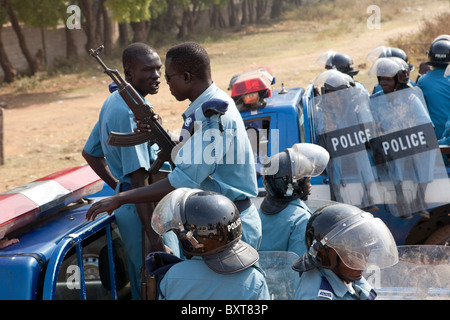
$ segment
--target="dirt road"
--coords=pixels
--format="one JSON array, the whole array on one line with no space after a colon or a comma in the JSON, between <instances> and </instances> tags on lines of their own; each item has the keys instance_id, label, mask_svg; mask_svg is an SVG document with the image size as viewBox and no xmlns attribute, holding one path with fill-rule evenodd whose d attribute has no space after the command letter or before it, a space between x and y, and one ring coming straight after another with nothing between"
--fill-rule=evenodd
<instances>
[{"instance_id":1,"label":"dirt road","mask_svg":"<svg viewBox=\"0 0 450 320\"><path fill-rule=\"evenodd\" d=\"M5 101L9 107L4 112L4 140L5 164L0 167L0 193L67 167L81 165L85 163L81 156L81 151L90 132L95 123L102 104L109 93L107 86L110 79L99 71L97 76L77 78L77 75L64 75L54 79L44 80L45 88L25 94L12 94L6 88L0 88L0 101ZM220 43L204 44L211 57L213 77L218 86L226 90L230 79L234 74L263 65L270 67L276 77L276 84L274 90L280 89L283 82L286 87L305 87L324 69L314 63L318 56L329 49L350 54L361 71L355 79L364 83L370 91L376 79L367 79L367 73L370 66L366 58L367 53L374 48L381 45L389 46L388 40L401 34L412 32L418 28L422 19L431 17L442 10L442 1L421 1L428 4L423 6L415 5L399 11L397 15L389 20L381 23L381 29L368 29L365 20L355 24L344 33L337 36L330 35L332 26L328 25L319 25L312 22L282 22L266 28L251 29L247 28L234 35L231 40ZM157 95L147 97L163 118L164 126L173 131L181 127L180 114L187 108L187 102L178 102L171 96L167 85L163 81L160 91Z\"/></svg>"}]
</instances>

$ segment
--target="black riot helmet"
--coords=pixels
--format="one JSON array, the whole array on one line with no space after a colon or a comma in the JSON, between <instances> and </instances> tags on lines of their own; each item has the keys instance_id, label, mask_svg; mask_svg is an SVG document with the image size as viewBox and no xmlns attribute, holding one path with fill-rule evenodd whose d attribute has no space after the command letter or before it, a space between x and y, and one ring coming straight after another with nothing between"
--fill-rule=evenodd
<instances>
[{"instance_id":1,"label":"black riot helmet","mask_svg":"<svg viewBox=\"0 0 450 320\"><path fill-rule=\"evenodd\" d=\"M315 62L320 65L324 65L326 69L335 69L352 77L356 75L360 70L354 70L354 64L352 59L349 55L342 53L335 52L331 50L321 55Z\"/></svg>"},{"instance_id":2,"label":"black riot helmet","mask_svg":"<svg viewBox=\"0 0 450 320\"><path fill-rule=\"evenodd\" d=\"M317 267L332 269L336 266L338 256L348 268L364 271L369 264L374 264L381 268L389 267L398 262L398 254L395 242L389 230L381 220L355 206L340 203L336 203L320 208L312 214L306 226L305 239L307 250L292 266L295 271L304 272Z\"/></svg>"},{"instance_id":3,"label":"black riot helmet","mask_svg":"<svg viewBox=\"0 0 450 320\"><path fill-rule=\"evenodd\" d=\"M302 178L320 175L325 168L329 160L329 154L325 149L318 145L307 143L297 143L292 148L288 148L281 152L271 157L265 164L262 171L263 181L264 186L269 195L274 198L283 199L289 201L303 196L305 191L301 184Z\"/></svg>"},{"instance_id":4,"label":"black riot helmet","mask_svg":"<svg viewBox=\"0 0 450 320\"><path fill-rule=\"evenodd\" d=\"M399 48L381 46L374 49L369 53L367 57L369 61L374 62L379 58L388 57L396 57L402 59L408 66L409 72L411 72L415 69L413 65L409 63L409 59L405 51Z\"/></svg>"},{"instance_id":5,"label":"black riot helmet","mask_svg":"<svg viewBox=\"0 0 450 320\"><path fill-rule=\"evenodd\" d=\"M178 238L183 252L186 257L201 256L207 265L213 270L219 273L231 273L240 271L249 267L258 261L259 257L255 249L241 240L241 220L239 212L234 203L228 198L218 193L196 189L179 188L166 195L158 204L152 216L152 227L158 234L162 235L170 230L174 231Z\"/></svg>"},{"instance_id":6,"label":"black riot helmet","mask_svg":"<svg viewBox=\"0 0 450 320\"><path fill-rule=\"evenodd\" d=\"M324 94L328 92L332 92L353 87L355 87L355 81L348 75L334 69L332 69L321 73L314 81L313 86L320 94Z\"/></svg>"},{"instance_id":7,"label":"black riot helmet","mask_svg":"<svg viewBox=\"0 0 450 320\"><path fill-rule=\"evenodd\" d=\"M427 64L437 67L445 68L449 64L450 60L450 40L444 37L438 38L431 45L427 53L429 60Z\"/></svg>"}]
</instances>

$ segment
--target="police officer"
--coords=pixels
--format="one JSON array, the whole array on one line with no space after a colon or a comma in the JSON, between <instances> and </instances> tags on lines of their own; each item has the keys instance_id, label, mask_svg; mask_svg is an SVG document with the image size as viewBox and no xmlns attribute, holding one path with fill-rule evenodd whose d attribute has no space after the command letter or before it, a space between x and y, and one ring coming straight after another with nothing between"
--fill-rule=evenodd
<instances>
[{"instance_id":1,"label":"police officer","mask_svg":"<svg viewBox=\"0 0 450 320\"><path fill-rule=\"evenodd\" d=\"M396 57L403 60L406 63L410 73L416 68L411 64L409 63L409 59L405 51L399 48L381 46L374 49L367 55L367 59L371 62L374 63L377 59L385 57ZM378 85L374 87L372 94L382 90L382 88L379 83ZM408 81L410 86L414 86L416 85L410 78Z\"/></svg>"},{"instance_id":2,"label":"police officer","mask_svg":"<svg viewBox=\"0 0 450 320\"><path fill-rule=\"evenodd\" d=\"M321 55L315 62L320 65L324 65L326 70L335 69L343 73L348 75L352 78L358 74L359 70L354 70L354 63L352 58L348 55L343 53L339 53L332 50L330 50ZM363 84L359 82L355 81L355 86L359 87L365 91L367 91Z\"/></svg>"},{"instance_id":3,"label":"police officer","mask_svg":"<svg viewBox=\"0 0 450 320\"><path fill-rule=\"evenodd\" d=\"M300 300L370 300L376 298L376 293L362 275L368 264L374 264L380 268L392 266L398 262L398 254L396 245L391 233L384 223L378 218L374 218L371 214L351 205L343 204L333 204L318 209L309 219L306 229L306 239L307 251L291 267L300 274L300 279L295 292L294 298Z\"/></svg>"},{"instance_id":4,"label":"police officer","mask_svg":"<svg viewBox=\"0 0 450 320\"><path fill-rule=\"evenodd\" d=\"M406 62L396 57L382 57L375 61L368 73L369 77L376 76L378 81L378 85L382 89L374 92L371 97L375 97L384 94L393 92L399 90L412 87L410 83L410 73L409 68Z\"/></svg>"},{"instance_id":5,"label":"police officer","mask_svg":"<svg viewBox=\"0 0 450 320\"><path fill-rule=\"evenodd\" d=\"M374 120L378 127L378 131L384 134L403 129L407 127L413 127L431 122L428 112L427 107L416 95L412 94L407 98L399 94L399 99L383 100L378 97L404 89L411 88L409 81L409 68L405 61L396 57L385 57L377 59L369 71L369 76L376 76L382 89L371 96L371 109ZM406 158L398 159L394 161L388 161L387 165L389 170L393 177L397 200L396 205L402 219L408 219L413 217L410 211L408 202L405 197L402 184L407 170L414 170L413 178L417 184L417 190L413 209L419 215L425 218L429 218L430 214L426 209L425 198L425 194L427 186L433 179L433 171L435 160L435 151L429 151L411 155L410 159ZM389 104L391 100L395 105L389 111L387 115L385 106ZM412 161L413 166L409 165Z\"/></svg>"},{"instance_id":6,"label":"police officer","mask_svg":"<svg viewBox=\"0 0 450 320\"><path fill-rule=\"evenodd\" d=\"M159 284L159 298L170 300L264 300L269 299L269 293L263 272L255 265L259 259L257 251L251 246L241 240L241 218L238 210L233 202L229 198L214 192L185 188L179 188L165 196L155 209L152 219L152 226L156 232L162 235L170 230L174 231L178 238L184 255L187 259L183 261L177 260L165 253L151 253L146 260L146 265L149 272L163 277ZM162 261L171 261L168 266Z\"/></svg>"},{"instance_id":7,"label":"police officer","mask_svg":"<svg viewBox=\"0 0 450 320\"><path fill-rule=\"evenodd\" d=\"M133 114L117 90L110 86L111 93L104 103L100 112L98 121L95 125L83 149L82 155L93 169L116 193L135 188L148 185L148 172L151 163L156 159L157 151L156 145L150 146L146 143L128 147L111 146L107 142L110 132L132 132L136 125L133 119ZM115 211L116 220L126 249L130 276L130 284L133 299L141 299L140 280L140 272L142 265L142 243L141 228L144 227L149 240L152 247L162 251L166 244L172 250L178 250L178 245L175 235L171 234L165 235L164 244L160 238L151 228L149 215L154 207L152 203L142 203L137 205L129 204ZM162 64L159 56L154 49L143 43L133 43L124 50L122 58L125 78L143 98L148 94L153 95L159 91L160 78Z\"/></svg>"},{"instance_id":8,"label":"police officer","mask_svg":"<svg viewBox=\"0 0 450 320\"><path fill-rule=\"evenodd\" d=\"M332 199L339 202L354 203L357 201L367 210L374 211L380 210L375 204L374 196L375 192L373 188L375 179L367 153L359 151L353 153L352 158L335 155L331 152L333 147L328 144L326 136L331 132L334 132L354 126L372 122L372 118L370 114L367 92L355 87L355 81L349 76L334 69L330 69L320 74L314 81L314 86L316 93L320 93L321 96L317 105L315 117L317 124L317 132L319 136L319 143L326 148L330 153L331 159L328 172L330 179L330 184L332 195ZM350 160L354 165L350 174L357 175L363 189L361 198L356 200L356 193L345 193L341 192L346 185L345 181L349 171L344 170L344 164L348 169Z\"/></svg>"},{"instance_id":9,"label":"police officer","mask_svg":"<svg viewBox=\"0 0 450 320\"><path fill-rule=\"evenodd\" d=\"M263 183L267 193L260 207L259 211L262 223L262 239L259 251L291 251L301 256L306 249L304 236L307 222L311 214L310 210L302 200L306 200L310 191L310 177L320 175L328 163L329 155L325 149L317 145L306 143L299 143L271 157L265 164L263 170Z\"/></svg>"},{"instance_id":10,"label":"police officer","mask_svg":"<svg viewBox=\"0 0 450 320\"><path fill-rule=\"evenodd\" d=\"M446 122L450 114L450 77L444 77L445 70L449 64L450 60L450 39L443 37L438 37L431 45L429 50L427 53L429 60L427 64L431 65L434 69L429 71L419 79L418 86L422 89L428 108L431 119L435 127L435 132L438 139L442 138Z\"/></svg>"},{"instance_id":11,"label":"police officer","mask_svg":"<svg viewBox=\"0 0 450 320\"><path fill-rule=\"evenodd\" d=\"M142 187L107 198L93 204L87 214L87 219L94 219L97 214L105 211L109 212L126 203L157 202L174 189L182 187L195 188L221 193L234 201L241 214L243 229L243 240L258 249L261 239L261 222L257 209L250 199L257 196L258 192L254 157L249 139L241 116L232 98L217 86L212 79L209 55L203 47L193 42L185 42L173 47L166 53L165 68L165 77L172 95L179 101L190 100L189 107L181 114L184 121L181 143L176 146L172 153L176 166L167 178L158 181L147 187ZM204 110L212 110L210 115ZM147 130L139 125L140 130Z\"/></svg>"},{"instance_id":12,"label":"police officer","mask_svg":"<svg viewBox=\"0 0 450 320\"><path fill-rule=\"evenodd\" d=\"M341 72L347 74L352 77L358 74L359 70L354 70L354 64L352 59L349 55L341 53L336 52L332 50L330 50L321 55L315 62L320 65L324 65L326 70L335 69Z\"/></svg>"}]
</instances>

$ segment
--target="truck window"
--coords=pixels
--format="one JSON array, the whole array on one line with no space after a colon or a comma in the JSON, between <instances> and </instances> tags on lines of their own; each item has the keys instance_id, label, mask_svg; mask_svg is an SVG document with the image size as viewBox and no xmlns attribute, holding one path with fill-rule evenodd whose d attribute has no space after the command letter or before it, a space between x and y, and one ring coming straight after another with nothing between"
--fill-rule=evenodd
<instances>
[{"instance_id":1,"label":"truck window","mask_svg":"<svg viewBox=\"0 0 450 320\"><path fill-rule=\"evenodd\" d=\"M298 118L300 138L300 142L304 143L305 142L306 142L305 133L305 129L304 116L301 101L300 99L298 106L297 104L297 111L298 109L297 115L298 113Z\"/></svg>"},{"instance_id":2,"label":"truck window","mask_svg":"<svg viewBox=\"0 0 450 320\"><path fill-rule=\"evenodd\" d=\"M256 163L256 167L257 175L260 176L262 167L268 158L268 151L270 122L270 118L258 118L256 119L252 119L245 121L245 125L248 136L253 150Z\"/></svg>"},{"instance_id":3,"label":"truck window","mask_svg":"<svg viewBox=\"0 0 450 320\"><path fill-rule=\"evenodd\" d=\"M81 245L82 249L82 270L78 260L75 245L68 251L62 263L58 274L55 295L55 300L80 300L80 292L82 288L80 282L82 279L81 272L83 272L86 291L86 296L88 300L112 300L111 293L109 273L109 265L107 249L106 231L103 229L82 241ZM115 280L119 299L127 297L129 293L129 285L127 268L125 254L118 230L116 224L111 224L111 231L115 269Z\"/></svg>"}]
</instances>

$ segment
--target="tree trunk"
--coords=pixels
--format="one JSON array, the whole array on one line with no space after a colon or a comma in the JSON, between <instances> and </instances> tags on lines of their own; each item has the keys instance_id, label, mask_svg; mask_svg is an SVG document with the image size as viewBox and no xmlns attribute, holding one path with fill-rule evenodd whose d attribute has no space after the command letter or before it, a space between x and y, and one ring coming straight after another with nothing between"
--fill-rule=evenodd
<instances>
[{"instance_id":1,"label":"tree trunk","mask_svg":"<svg viewBox=\"0 0 450 320\"><path fill-rule=\"evenodd\" d=\"M76 47L75 40L73 34L73 30L72 30L68 28L63 28L65 29L66 43L66 57L68 60L77 58L78 56L77 45Z\"/></svg>"},{"instance_id":2,"label":"tree trunk","mask_svg":"<svg viewBox=\"0 0 450 320\"><path fill-rule=\"evenodd\" d=\"M195 5L192 12L187 8L183 10L183 13L181 25L179 27L179 31L177 35L178 40L179 39L183 39L184 40L186 36L187 36L194 33L195 20L196 10Z\"/></svg>"},{"instance_id":3,"label":"tree trunk","mask_svg":"<svg viewBox=\"0 0 450 320\"><path fill-rule=\"evenodd\" d=\"M40 28L41 34L42 47L43 55L43 61L45 65L48 63L47 54L46 44L45 35L45 31L44 27L42 27Z\"/></svg>"},{"instance_id":4,"label":"tree trunk","mask_svg":"<svg viewBox=\"0 0 450 320\"><path fill-rule=\"evenodd\" d=\"M248 14L248 20L249 24L253 24L255 22L254 17L254 10L253 1L251 1L247 0Z\"/></svg>"},{"instance_id":5,"label":"tree trunk","mask_svg":"<svg viewBox=\"0 0 450 320\"><path fill-rule=\"evenodd\" d=\"M130 24L134 32L133 38L133 42L145 42L147 39L151 24L150 21L144 21L142 20L138 22L131 22Z\"/></svg>"},{"instance_id":6,"label":"tree trunk","mask_svg":"<svg viewBox=\"0 0 450 320\"><path fill-rule=\"evenodd\" d=\"M2 25L0 25L0 64L3 70L4 74L4 81L8 83L11 83L15 81L17 73L14 67L8 58L3 44L1 32L2 30Z\"/></svg>"},{"instance_id":7,"label":"tree trunk","mask_svg":"<svg viewBox=\"0 0 450 320\"><path fill-rule=\"evenodd\" d=\"M128 46L129 42L128 23L126 22L121 22L123 23L119 23L119 43L120 47L124 47Z\"/></svg>"},{"instance_id":8,"label":"tree trunk","mask_svg":"<svg viewBox=\"0 0 450 320\"><path fill-rule=\"evenodd\" d=\"M280 18L282 14L283 4L283 0L274 0L273 3L270 16L271 19L276 19Z\"/></svg>"},{"instance_id":9,"label":"tree trunk","mask_svg":"<svg viewBox=\"0 0 450 320\"><path fill-rule=\"evenodd\" d=\"M93 6L93 12L95 12L95 37L96 43L103 44L104 44L103 20L102 10L101 7L104 0L99 0L101 1L95 1L94 5Z\"/></svg>"},{"instance_id":10,"label":"tree trunk","mask_svg":"<svg viewBox=\"0 0 450 320\"><path fill-rule=\"evenodd\" d=\"M31 75L33 75L39 71L39 64L36 57L32 55L26 43L25 37L19 24L19 21L16 13L10 4L9 0L2 0L2 4L4 8L5 8L10 19L10 21L19 41L19 45L24 56L28 63Z\"/></svg>"},{"instance_id":11,"label":"tree trunk","mask_svg":"<svg viewBox=\"0 0 450 320\"><path fill-rule=\"evenodd\" d=\"M188 33L188 26L187 28L189 18L189 14L188 9L184 9L183 12L182 16L181 23L179 26L179 28L177 36L178 39L184 40Z\"/></svg>"},{"instance_id":12,"label":"tree trunk","mask_svg":"<svg viewBox=\"0 0 450 320\"><path fill-rule=\"evenodd\" d=\"M237 15L238 11L237 7L234 2L234 0L229 0L228 8L229 16L229 25L230 27L234 27L237 26L238 22L238 17Z\"/></svg>"},{"instance_id":13,"label":"tree trunk","mask_svg":"<svg viewBox=\"0 0 450 320\"><path fill-rule=\"evenodd\" d=\"M220 28L220 6L216 4L212 4L211 12L210 17L210 27L216 30L219 30Z\"/></svg>"},{"instance_id":14,"label":"tree trunk","mask_svg":"<svg viewBox=\"0 0 450 320\"><path fill-rule=\"evenodd\" d=\"M246 25L250 22L248 20L247 9L247 0L243 0L242 3L242 10L241 25Z\"/></svg>"},{"instance_id":15,"label":"tree trunk","mask_svg":"<svg viewBox=\"0 0 450 320\"><path fill-rule=\"evenodd\" d=\"M256 21L258 21L262 20L266 12L267 7L268 5L268 1L266 0L257 0L256 3Z\"/></svg>"},{"instance_id":16,"label":"tree trunk","mask_svg":"<svg viewBox=\"0 0 450 320\"><path fill-rule=\"evenodd\" d=\"M103 0L101 4L101 8L103 21L103 35L104 43L103 41L106 50L106 54L108 54L112 52L113 46L113 23L110 17L107 9L105 5L104 4L105 1Z\"/></svg>"},{"instance_id":17,"label":"tree trunk","mask_svg":"<svg viewBox=\"0 0 450 320\"><path fill-rule=\"evenodd\" d=\"M163 29L162 31L166 32L170 32L174 26L174 20L176 19L175 14L175 4L173 0L169 0L167 5L168 5L167 11L162 19L163 23Z\"/></svg>"},{"instance_id":18,"label":"tree trunk","mask_svg":"<svg viewBox=\"0 0 450 320\"><path fill-rule=\"evenodd\" d=\"M97 44L95 40L95 31L93 13L92 9L91 2L90 0L79 0L80 8L86 20L82 22L82 26L87 38L87 41L85 46L87 53L92 47L93 49L97 48Z\"/></svg>"}]
</instances>

